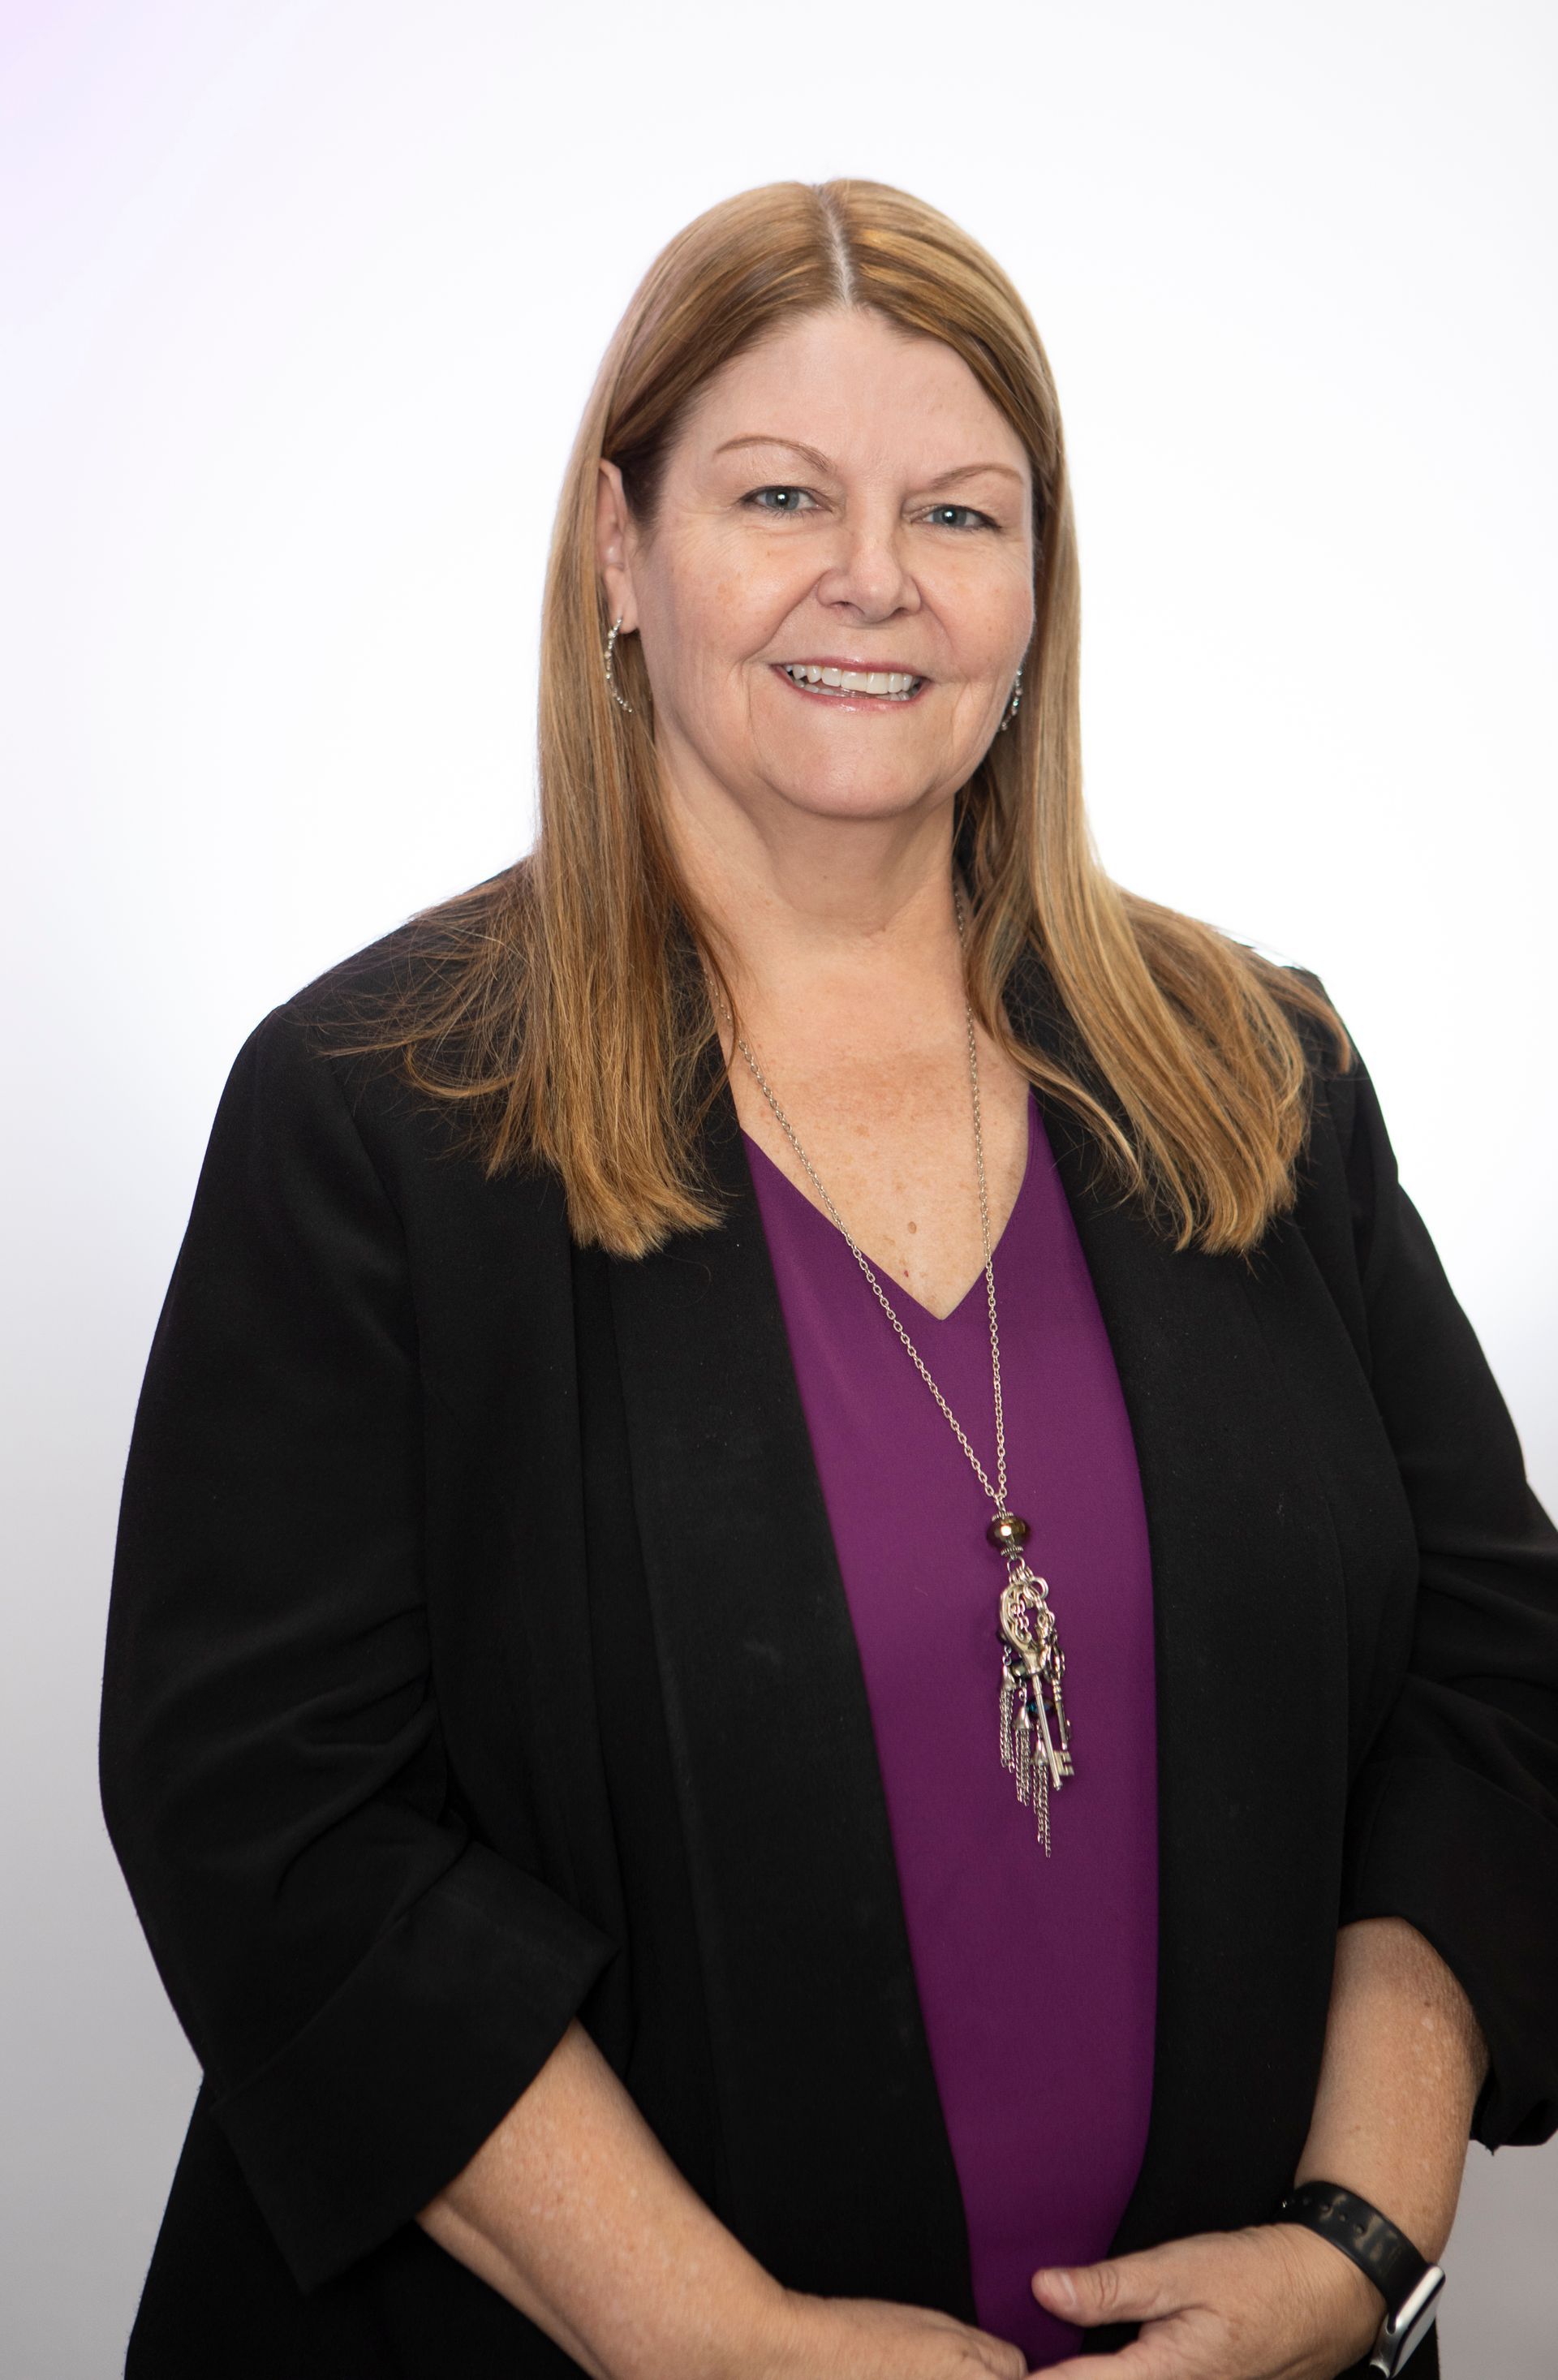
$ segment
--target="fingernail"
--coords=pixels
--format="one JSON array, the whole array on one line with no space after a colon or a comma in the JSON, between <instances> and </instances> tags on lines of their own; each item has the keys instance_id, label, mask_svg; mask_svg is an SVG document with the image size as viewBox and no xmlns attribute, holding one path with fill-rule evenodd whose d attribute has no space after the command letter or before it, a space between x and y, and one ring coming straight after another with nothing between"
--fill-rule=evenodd
<instances>
[{"instance_id":1,"label":"fingernail","mask_svg":"<svg viewBox=\"0 0 1558 2380\"><path fill-rule=\"evenodd\" d=\"M1056 2269L1042 2269L1035 2277L1035 2284L1044 2289L1047 2295L1065 2308L1074 2309L1077 2302L1077 2295L1074 2286L1064 2271Z\"/></svg>"}]
</instances>

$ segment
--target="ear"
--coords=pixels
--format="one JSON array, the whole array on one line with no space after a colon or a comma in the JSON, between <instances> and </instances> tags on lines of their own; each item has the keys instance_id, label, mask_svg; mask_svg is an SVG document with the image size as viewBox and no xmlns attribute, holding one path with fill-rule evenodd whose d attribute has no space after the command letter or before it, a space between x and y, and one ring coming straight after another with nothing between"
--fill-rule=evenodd
<instances>
[{"instance_id":1,"label":"ear","mask_svg":"<svg viewBox=\"0 0 1558 2380\"><path fill-rule=\"evenodd\" d=\"M624 634L633 632L639 622L631 572L632 526L620 470L616 465L603 458L600 461L596 495L596 562L613 621L620 614Z\"/></svg>"}]
</instances>

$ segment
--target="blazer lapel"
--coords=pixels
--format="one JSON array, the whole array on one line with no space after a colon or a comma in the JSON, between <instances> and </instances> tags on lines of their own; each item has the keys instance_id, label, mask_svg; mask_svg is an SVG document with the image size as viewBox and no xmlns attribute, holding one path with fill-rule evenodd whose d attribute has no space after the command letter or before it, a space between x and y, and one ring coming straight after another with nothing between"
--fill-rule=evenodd
<instances>
[{"instance_id":1,"label":"blazer lapel","mask_svg":"<svg viewBox=\"0 0 1558 2380\"><path fill-rule=\"evenodd\" d=\"M1312 1472L1260 1323L1261 1274L1237 1258L1176 1252L1099 1182L1096 1146L1069 1108L1041 1099L1042 1112L1117 1366L1141 1475L1153 1574L1160 1853L1158 1995L1153 2097L1142 2167L1109 2252L1121 2254L1171 2237L1258 2221L1289 2183L1312 2106L1333 1960L1346 1750L1345 1666L1345 1586L1326 1500ZM1053 1048L1057 1030L1044 971L1026 955L1005 988L1014 1027ZM1091 2350L1119 2342L1119 2327L1089 2335Z\"/></svg>"},{"instance_id":2,"label":"blazer lapel","mask_svg":"<svg viewBox=\"0 0 1558 2380\"><path fill-rule=\"evenodd\" d=\"M730 1205L720 1229L678 1236L649 1257L609 1267L635 1500L691 1877L732 2204L721 2212L752 2252L799 2289L932 2304L974 2320L965 2215L920 2015L865 1684L734 1101L723 1076L705 1133L710 1171Z\"/></svg>"}]
</instances>

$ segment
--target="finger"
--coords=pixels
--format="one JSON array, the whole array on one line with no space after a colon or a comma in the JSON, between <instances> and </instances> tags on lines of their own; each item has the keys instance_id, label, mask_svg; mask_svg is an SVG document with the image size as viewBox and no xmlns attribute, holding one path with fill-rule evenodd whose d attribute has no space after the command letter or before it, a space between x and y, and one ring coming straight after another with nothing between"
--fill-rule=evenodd
<instances>
[{"instance_id":1,"label":"finger","mask_svg":"<svg viewBox=\"0 0 1558 2380\"><path fill-rule=\"evenodd\" d=\"M1027 2357L1022 2350L1004 2342L992 2342L991 2349L982 2352L982 2360L986 2368L1001 2380L1027 2380Z\"/></svg>"},{"instance_id":2,"label":"finger","mask_svg":"<svg viewBox=\"0 0 1558 2380\"><path fill-rule=\"evenodd\" d=\"M1026 2380L1027 2361L1025 2352L1013 2343L982 2332L974 2334L979 2342L981 2359L989 2370L999 2376L999 2380Z\"/></svg>"},{"instance_id":3,"label":"finger","mask_svg":"<svg viewBox=\"0 0 1558 2380\"><path fill-rule=\"evenodd\" d=\"M1145 2320L1172 2312L1185 2302L1185 2290L1175 2287L1175 2259L1155 2249L1080 2266L1042 2268L1033 2274L1030 2288L1041 2304L1058 2316L1084 2327L1114 2321Z\"/></svg>"},{"instance_id":4,"label":"finger","mask_svg":"<svg viewBox=\"0 0 1558 2380\"><path fill-rule=\"evenodd\" d=\"M1028 2380L1175 2380L1175 2367L1149 2344L1135 2342L1116 2353L1071 2359L1028 2375Z\"/></svg>"},{"instance_id":5,"label":"finger","mask_svg":"<svg viewBox=\"0 0 1558 2380\"><path fill-rule=\"evenodd\" d=\"M984 2369L996 2375L996 2380L1027 2380L1028 2368L1025 2352L1011 2342L975 2327L960 2325L960 2334L965 2343L968 2345Z\"/></svg>"}]
</instances>

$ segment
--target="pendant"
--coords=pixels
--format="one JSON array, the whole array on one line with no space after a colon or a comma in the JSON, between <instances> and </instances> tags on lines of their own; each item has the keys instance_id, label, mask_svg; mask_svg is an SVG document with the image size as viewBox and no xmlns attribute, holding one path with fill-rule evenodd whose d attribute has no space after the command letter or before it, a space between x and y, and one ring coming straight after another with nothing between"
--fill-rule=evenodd
<instances>
[{"instance_id":1,"label":"pendant","mask_svg":"<svg viewBox=\"0 0 1558 2380\"><path fill-rule=\"evenodd\" d=\"M986 1535L1008 1560L1008 1578L999 1601L999 1628L1004 1645L999 1715L1000 1753L1003 1767L1014 1775L1019 1803L1035 1811L1037 1835L1051 1856L1050 1793L1074 1774L1062 1688L1065 1662L1045 1580L1032 1572L1021 1551L1029 1531L1019 1516L1003 1513L991 1522Z\"/></svg>"}]
</instances>

